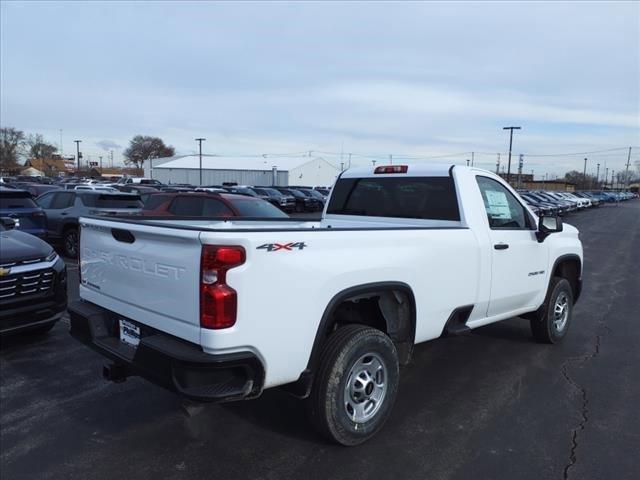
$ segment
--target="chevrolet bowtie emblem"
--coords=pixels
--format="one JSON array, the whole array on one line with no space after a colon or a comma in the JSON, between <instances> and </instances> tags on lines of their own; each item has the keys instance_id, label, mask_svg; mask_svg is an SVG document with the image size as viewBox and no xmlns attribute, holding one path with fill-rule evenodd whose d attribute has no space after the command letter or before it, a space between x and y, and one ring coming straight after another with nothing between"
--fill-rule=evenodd
<instances>
[{"instance_id":1,"label":"chevrolet bowtie emblem","mask_svg":"<svg viewBox=\"0 0 640 480\"><path fill-rule=\"evenodd\" d=\"M9 268L1 268L0 266L0 277L4 277L4 276L9 274L11 271L11 269Z\"/></svg>"}]
</instances>

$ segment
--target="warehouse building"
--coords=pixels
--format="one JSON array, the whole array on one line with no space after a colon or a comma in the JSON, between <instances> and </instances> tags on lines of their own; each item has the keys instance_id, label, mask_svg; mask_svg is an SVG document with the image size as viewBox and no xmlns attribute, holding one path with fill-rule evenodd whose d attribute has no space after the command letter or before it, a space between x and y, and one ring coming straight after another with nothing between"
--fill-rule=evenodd
<instances>
[{"instance_id":1,"label":"warehouse building","mask_svg":"<svg viewBox=\"0 0 640 480\"><path fill-rule=\"evenodd\" d=\"M202 154L202 185L221 185L225 183L235 183L239 185L276 185L280 186L295 185L322 186L332 185L340 172L339 168L319 157L228 157ZM152 159L144 164L144 176L156 179L164 183L200 185L200 160L199 155L184 155L171 157Z\"/></svg>"}]
</instances>

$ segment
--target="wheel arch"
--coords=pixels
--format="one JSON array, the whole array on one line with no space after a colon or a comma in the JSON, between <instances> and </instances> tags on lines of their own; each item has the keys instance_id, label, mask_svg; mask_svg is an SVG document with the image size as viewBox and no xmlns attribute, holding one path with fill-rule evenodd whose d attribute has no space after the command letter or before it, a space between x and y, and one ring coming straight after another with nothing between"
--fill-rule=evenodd
<instances>
[{"instance_id":1,"label":"wheel arch","mask_svg":"<svg viewBox=\"0 0 640 480\"><path fill-rule=\"evenodd\" d=\"M582 262L580 258L577 254L566 254L558 257L555 261L551 270L551 274L549 278L549 284L551 283L551 279L556 276L567 279L571 285L572 289L574 304L580 296L582 288Z\"/></svg>"},{"instance_id":2,"label":"wheel arch","mask_svg":"<svg viewBox=\"0 0 640 480\"><path fill-rule=\"evenodd\" d=\"M354 286L343 290L335 294L326 306L318 326L306 369L302 373L297 381L283 387L288 391L297 396L304 398L310 394L314 373L316 371L322 349L326 341L335 328L342 323L336 315L338 309L346 303L365 299L370 300L377 298L379 311L384 320L384 331L392 340L398 352L399 362L404 365L410 360L415 341L416 319L416 305L414 293L407 283L391 281L392 282L375 282ZM373 325L368 322L355 322L360 323L378 328L383 325Z\"/></svg>"}]
</instances>

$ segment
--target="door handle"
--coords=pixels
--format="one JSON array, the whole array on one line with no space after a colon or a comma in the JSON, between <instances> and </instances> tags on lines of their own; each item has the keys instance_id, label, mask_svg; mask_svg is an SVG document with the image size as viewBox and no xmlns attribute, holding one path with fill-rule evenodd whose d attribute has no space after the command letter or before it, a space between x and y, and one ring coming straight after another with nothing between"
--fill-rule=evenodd
<instances>
[{"instance_id":1,"label":"door handle","mask_svg":"<svg viewBox=\"0 0 640 480\"><path fill-rule=\"evenodd\" d=\"M499 250L505 250L509 248L509 245L504 243L499 243L494 245L494 249Z\"/></svg>"},{"instance_id":2,"label":"door handle","mask_svg":"<svg viewBox=\"0 0 640 480\"><path fill-rule=\"evenodd\" d=\"M61 215L64 216L68 215L68 213L66 212L62 212Z\"/></svg>"}]
</instances>

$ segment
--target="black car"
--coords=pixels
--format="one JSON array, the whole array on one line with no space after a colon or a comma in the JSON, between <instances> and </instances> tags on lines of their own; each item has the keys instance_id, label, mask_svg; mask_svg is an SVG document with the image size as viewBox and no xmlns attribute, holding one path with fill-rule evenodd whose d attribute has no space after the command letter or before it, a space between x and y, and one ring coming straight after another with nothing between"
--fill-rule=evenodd
<instances>
[{"instance_id":1,"label":"black car","mask_svg":"<svg viewBox=\"0 0 640 480\"><path fill-rule=\"evenodd\" d=\"M275 206L288 213L294 212L295 208L296 202L294 197L282 193L274 188L268 187L251 187L253 191L257 193L262 198L271 203Z\"/></svg>"},{"instance_id":2,"label":"black car","mask_svg":"<svg viewBox=\"0 0 640 480\"><path fill-rule=\"evenodd\" d=\"M322 210L321 202L307 194L304 193L296 189L288 187L277 187L272 187L285 195L289 195L294 197L296 202L295 207L295 212L314 212Z\"/></svg>"},{"instance_id":3,"label":"black car","mask_svg":"<svg viewBox=\"0 0 640 480\"><path fill-rule=\"evenodd\" d=\"M61 317L67 306L67 281L65 264L49 244L32 235L15 229L15 220L3 217L0 226L0 242L2 246L0 250L0 334L16 333L22 331L30 331L34 333L44 333L50 330Z\"/></svg>"}]
</instances>

